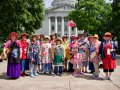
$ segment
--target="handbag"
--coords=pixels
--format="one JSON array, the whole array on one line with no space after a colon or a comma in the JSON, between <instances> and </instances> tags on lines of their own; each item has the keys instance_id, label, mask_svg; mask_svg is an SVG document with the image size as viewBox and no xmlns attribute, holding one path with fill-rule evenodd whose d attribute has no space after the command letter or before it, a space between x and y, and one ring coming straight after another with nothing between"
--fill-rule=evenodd
<instances>
[{"instance_id":1,"label":"handbag","mask_svg":"<svg viewBox=\"0 0 120 90\"><path fill-rule=\"evenodd\" d=\"M7 60L9 55L11 51L11 49L9 48L7 48L5 54L6 52L7 57L4 56L4 52L1 53L1 57L2 61Z\"/></svg>"}]
</instances>

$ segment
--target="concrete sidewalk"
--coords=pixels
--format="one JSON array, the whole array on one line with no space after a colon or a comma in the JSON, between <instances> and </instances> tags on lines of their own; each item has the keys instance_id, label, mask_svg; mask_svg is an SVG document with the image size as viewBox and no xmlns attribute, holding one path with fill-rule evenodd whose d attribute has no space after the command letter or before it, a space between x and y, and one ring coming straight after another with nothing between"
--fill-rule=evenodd
<instances>
[{"instance_id":1,"label":"concrete sidewalk","mask_svg":"<svg viewBox=\"0 0 120 90\"><path fill-rule=\"evenodd\" d=\"M16 80L10 80L6 75L7 63L5 62L0 63L0 90L120 90L120 60L117 60L118 64L117 68L113 74L112 77L112 81L104 80L102 79L104 75L103 71L101 69L100 77L102 77L98 80L95 80L93 79L91 74L86 74L83 76L76 78L78 77L73 77L72 74L66 73L64 73L62 77L57 76L55 77L48 75L41 75L34 78L28 77L30 76L24 77L22 77Z\"/></svg>"}]
</instances>

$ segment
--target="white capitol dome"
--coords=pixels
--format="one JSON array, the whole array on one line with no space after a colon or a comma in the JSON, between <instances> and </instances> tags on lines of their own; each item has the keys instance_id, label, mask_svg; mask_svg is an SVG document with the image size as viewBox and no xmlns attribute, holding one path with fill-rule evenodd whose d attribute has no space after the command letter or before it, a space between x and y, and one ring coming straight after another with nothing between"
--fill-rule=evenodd
<instances>
[{"instance_id":1,"label":"white capitol dome","mask_svg":"<svg viewBox=\"0 0 120 90\"><path fill-rule=\"evenodd\" d=\"M55 7L53 6L58 6L64 4L68 4L75 5L76 0L54 0L51 5L51 6Z\"/></svg>"}]
</instances>

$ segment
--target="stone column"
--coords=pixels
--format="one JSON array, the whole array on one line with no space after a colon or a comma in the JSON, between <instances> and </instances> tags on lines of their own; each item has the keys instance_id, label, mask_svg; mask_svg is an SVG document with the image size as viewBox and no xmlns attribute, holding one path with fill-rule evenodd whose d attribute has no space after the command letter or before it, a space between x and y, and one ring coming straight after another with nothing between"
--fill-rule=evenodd
<instances>
[{"instance_id":1,"label":"stone column","mask_svg":"<svg viewBox=\"0 0 120 90\"><path fill-rule=\"evenodd\" d=\"M57 25L58 27L57 22L57 17L55 17L55 33L57 33L58 29L58 28Z\"/></svg>"},{"instance_id":2,"label":"stone column","mask_svg":"<svg viewBox=\"0 0 120 90\"><path fill-rule=\"evenodd\" d=\"M48 20L49 24L49 35L51 35L51 18L49 16Z\"/></svg>"},{"instance_id":3,"label":"stone column","mask_svg":"<svg viewBox=\"0 0 120 90\"><path fill-rule=\"evenodd\" d=\"M62 17L62 36L64 36L64 25L65 27L64 21L64 17Z\"/></svg>"},{"instance_id":4,"label":"stone column","mask_svg":"<svg viewBox=\"0 0 120 90\"><path fill-rule=\"evenodd\" d=\"M75 34L77 37L78 33L78 30L76 26L75 30Z\"/></svg>"},{"instance_id":5,"label":"stone column","mask_svg":"<svg viewBox=\"0 0 120 90\"><path fill-rule=\"evenodd\" d=\"M69 27L68 31L68 35L70 39L71 33L71 27L69 25L68 29Z\"/></svg>"}]
</instances>

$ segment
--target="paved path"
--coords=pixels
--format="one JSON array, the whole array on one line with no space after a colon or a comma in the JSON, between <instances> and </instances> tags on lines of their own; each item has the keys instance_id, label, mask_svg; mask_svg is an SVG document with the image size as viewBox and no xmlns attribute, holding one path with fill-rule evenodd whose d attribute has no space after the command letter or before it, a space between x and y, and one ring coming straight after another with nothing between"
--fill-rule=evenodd
<instances>
[{"instance_id":1,"label":"paved path","mask_svg":"<svg viewBox=\"0 0 120 90\"><path fill-rule=\"evenodd\" d=\"M16 80L12 80L8 79L8 77L6 75L6 68L7 64L6 62L2 62L2 64L0 61L0 90L120 90L120 60L117 60L118 64L117 68L113 74L112 79L113 79L112 81L104 80L102 79L104 75L104 72L103 74L102 69L100 75L101 79L99 80L95 80L93 79L91 74L85 74L85 76L79 77L74 77L70 74L66 73L64 73L62 77L56 76L58 77L54 77L49 75L41 75L34 78L30 78L29 76L27 77L22 77Z\"/></svg>"}]
</instances>

